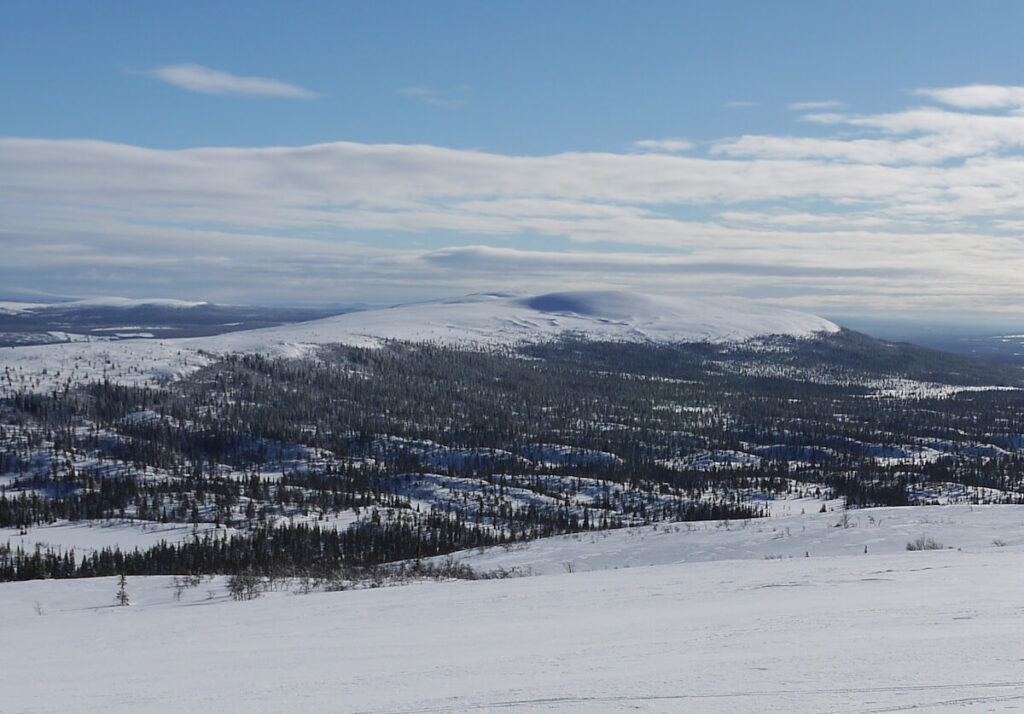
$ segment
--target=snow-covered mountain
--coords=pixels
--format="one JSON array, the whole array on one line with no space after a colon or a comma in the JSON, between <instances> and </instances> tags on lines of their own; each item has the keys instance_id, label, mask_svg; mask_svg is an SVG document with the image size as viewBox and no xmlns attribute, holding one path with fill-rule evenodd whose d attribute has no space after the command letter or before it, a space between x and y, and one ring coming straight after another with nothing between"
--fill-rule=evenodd
<instances>
[{"instance_id":1,"label":"snow-covered mountain","mask_svg":"<svg viewBox=\"0 0 1024 714\"><path fill-rule=\"evenodd\" d=\"M134 299L119 297L101 297L54 303L47 303L12 301L0 301L0 314L10 315L28 313L65 313L84 308L118 308L122 309L141 308L188 309L210 304L205 302L186 301L173 299Z\"/></svg>"},{"instance_id":2,"label":"snow-covered mountain","mask_svg":"<svg viewBox=\"0 0 1024 714\"><path fill-rule=\"evenodd\" d=\"M483 346L541 342L571 335L593 340L664 343L737 341L763 335L809 336L815 333L839 331L838 325L814 315L731 299L711 299L659 296L625 291L577 291L528 296L501 294L485 294L349 313L319 320L205 339L203 348L219 351L252 351L277 343L344 344L372 344L385 339Z\"/></svg>"},{"instance_id":3,"label":"snow-covered mountain","mask_svg":"<svg viewBox=\"0 0 1024 714\"><path fill-rule=\"evenodd\" d=\"M176 333L151 322L135 322L112 334L107 326L77 334L69 328L51 334L55 343L0 348L0 369L9 368L17 379L17 386L46 390L64 382L104 378L123 383L147 383L156 378L180 376L210 362L217 354L256 353L291 357L304 356L318 345L337 344L376 346L389 339L471 347L511 346L574 337L597 341L644 342L661 344L740 341L764 335L808 336L839 331L838 325L814 315L739 300L660 296L620 291L577 291L528 296L491 293L340 314L324 318L255 329L240 329L238 323L221 328L234 331L202 337L169 337ZM216 310L218 306L200 305L188 309L173 307L175 313L189 314L199 310Z\"/></svg>"}]
</instances>

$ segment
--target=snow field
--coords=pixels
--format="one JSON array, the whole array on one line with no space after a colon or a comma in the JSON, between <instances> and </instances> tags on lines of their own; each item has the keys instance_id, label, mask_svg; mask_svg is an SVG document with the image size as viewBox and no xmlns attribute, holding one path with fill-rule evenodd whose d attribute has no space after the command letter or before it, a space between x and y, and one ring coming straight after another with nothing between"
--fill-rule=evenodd
<instances>
[{"instance_id":1,"label":"snow field","mask_svg":"<svg viewBox=\"0 0 1024 714\"><path fill-rule=\"evenodd\" d=\"M411 584L405 586L300 595L287 583L256 601L234 602L227 596L224 577L204 578L197 587L179 590L171 577L128 577L129 608L113 607L117 578L0 583L0 710L13 713L217 711L232 712L619 712L748 712L1012 711L1024 705L1024 627L1024 519L1018 506L961 506L872 509L847 512L814 513L796 501L776 503L797 513L746 522L681 524L545 539L519 549L464 553L459 558L480 568L518 563L541 577ZM924 535L958 549L908 552L905 542ZM811 550L811 557L788 557L787 550Z\"/></svg>"},{"instance_id":2,"label":"snow field","mask_svg":"<svg viewBox=\"0 0 1024 714\"><path fill-rule=\"evenodd\" d=\"M541 575L614 569L713 561L793 559L845 556L863 557L866 546L868 554L898 554L919 537L932 538L945 549L958 549L962 552L981 553L1007 548L1024 550L1024 507L1009 505L962 505L877 508L843 511L841 499L826 503L830 511L819 513L822 502L815 499L766 501L773 517L744 520L672 523L550 537L508 547L501 546L460 552L454 558L479 572L502 570Z\"/></svg>"},{"instance_id":3,"label":"snow field","mask_svg":"<svg viewBox=\"0 0 1024 714\"><path fill-rule=\"evenodd\" d=\"M117 579L17 583L0 586L0 679L5 713L221 711L226 712L618 712L742 712L1009 711L1024 703L1024 628L1014 626L1024 612L1019 595L1024 582L1024 556L1017 547L970 554L952 551L766 561L697 563L494 581L424 583L401 587L294 596L282 591L248 603L227 600L222 581L204 582L175 602L171 578L128 578L132 607L112 607Z\"/></svg>"}]
</instances>

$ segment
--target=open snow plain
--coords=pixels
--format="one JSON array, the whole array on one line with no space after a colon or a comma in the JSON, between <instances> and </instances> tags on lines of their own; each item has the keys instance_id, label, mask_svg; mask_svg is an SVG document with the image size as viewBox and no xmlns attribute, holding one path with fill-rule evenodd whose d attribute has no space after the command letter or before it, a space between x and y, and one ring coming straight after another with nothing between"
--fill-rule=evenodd
<instances>
[{"instance_id":1,"label":"open snow plain","mask_svg":"<svg viewBox=\"0 0 1024 714\"><path fill-rule=\"evenodd\" d=\"M678 524L533 542L523 549L465 553L469 563L498 566L501 552L513 566L551 575L493 580L418 583L405 586L298 595L285 588L248 603L229 600L222 579L205 580L176 599L172 577L128 578L131 607L114 607L115 578L0 584L0 710L7 712L153 712L180 711L265 712L438 712L485 711L802 712L1019 711L1024 705L1024 532L1020 508L954 506L852 510L844 526L842 511L799 513L796 502L781 517L723 524ZM906 551L906 544L922 535L945 545L941 550ZM594 560L591 537L615 544Z\"/></svg>"}]
</instances>

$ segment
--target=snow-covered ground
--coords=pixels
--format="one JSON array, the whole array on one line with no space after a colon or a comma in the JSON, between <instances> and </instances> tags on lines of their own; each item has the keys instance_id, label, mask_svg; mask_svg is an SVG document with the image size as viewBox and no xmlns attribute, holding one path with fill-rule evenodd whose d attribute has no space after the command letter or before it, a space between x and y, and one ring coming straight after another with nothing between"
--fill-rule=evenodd
<instances>
[{"instance_id":1,"label":"snow-covered ground","mask_svg":"<svg viewBox=\"0 0 1024 714\"><path fill-rule=\"evenodd\" d=\"M978 553L1004 548L1024 550L1024 507L1010 505L909 507L878 508L843 511L840 500L830 502L827 513L819 513L821 502L814 499L768 501L773 517L744 520L686 522L550 537L521 544L462 552L455 559L481 572L501 569L537 575L687 563L730 560L815 558L866 554L897 554L906 550L906 545L920 537L932 539L943 548Z\"/></svg>"},{"instance_id":2,"label":"snow-covered ground","mask_svg":"<svg viewBox=\"0 0 1024 714\"><path fill-rule=\"evenodd\" d=\"M776 334L803 336L839 330L834 323L814 315L736 300L656 296L630 292L580 291L526 297L501 294L487 294L344 314L319 320L198 338L76 342L0 349L0 389L26 387L44 391L61 386L68 380L101 379L136 385L187 373L209 363L215 354L257 352L284 357L306 356L316 345L335 344L374 346L386 339L481 347L540 342L570 335L582 335L594 340L667 343L702 341L739 341L758 336Z\"/></svg>"},{"instance_id":3,"label":"snow-covered ground","mask_svg":"<svg viewBox=\"0 0 1024 714\"><path fill-rule=\"evenodd\" d=\"M991 385L979 386L940 384L900 378L890 377L885 379L868 381L863 385L876 390L872 396L906 399L944 398L967 392L992 391L1019 391L1020 387Z\"/></svg>"},{"instance_id":4,"label":"snow-covered ground","mask_svg":"<svg viewBox=\"0 0 1024 714\"><path fill-rule=\"evenodd\" d=\"M123 550L146 549L157 545L162 541L177 543L190 539L195 535L202 537L207 533L224 534L226 529L216 529L212 523L201 523L194 527L188 524L148 522L124 520L120 521L85 521L69 522L65 521L30 528L23 532L17 528L0 528L0 545L9 545L12 549L21 548L31 553L36 547L50 548L64 552L74 549L78 558L95 550L119 547Z\"/></svg>"},{"instance_id":5,"label":"snow-covered ground","mask_svg":"<svg viewBox=\"0 0 1024 714\"><path fill-rule=\"evenodd\" d=\"M603 570L559 569L550 576L419 584L397 587L299 595L283 589L252 602L232 602L220 577L178 593L171 577L128 578L131 607L114 607L115 578L0 584L0 710L13 713L218 711L229 712L579 712L749 712L1015 711L1024 705L1024 627L1024 551L1019 508L937 507L852 512L856 527L835 527L841 513L806 514L818 539L827 525L844 540L874 528L889 544L873 540L870 550L821 547L809 557L767 559L746 554L743 539L774 543L773 533L732 524L693 537L719 541L721 559L641 567L664 543L686 539L680 532L625 536L621 551L609 550ZM926 533L962 549L907 552L904 539ZM583 565L590 541L569 539L568 557ZM983 540L1003 537L1002 546Z\"/></svg>"}]
</instances>

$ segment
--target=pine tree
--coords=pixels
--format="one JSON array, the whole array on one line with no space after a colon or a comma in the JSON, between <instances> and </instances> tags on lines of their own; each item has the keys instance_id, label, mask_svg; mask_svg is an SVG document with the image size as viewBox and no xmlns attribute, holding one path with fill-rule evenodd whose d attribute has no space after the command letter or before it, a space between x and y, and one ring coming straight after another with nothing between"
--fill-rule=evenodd
<instances>
[{"instance_id":1,"label":"pine tree","mask_svg":"<svg viewBox=\"0 0 1024 714\"><path fill-rule=\"evenodd\" d=\"M130 600L126 588L127 583L125 574L122 572L119 577L118 584L118 590L115 599L115 603L119 606L130 606Z\"/></svg>"}]
</instances>

